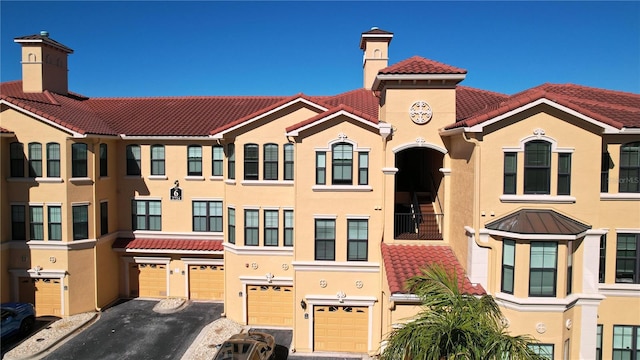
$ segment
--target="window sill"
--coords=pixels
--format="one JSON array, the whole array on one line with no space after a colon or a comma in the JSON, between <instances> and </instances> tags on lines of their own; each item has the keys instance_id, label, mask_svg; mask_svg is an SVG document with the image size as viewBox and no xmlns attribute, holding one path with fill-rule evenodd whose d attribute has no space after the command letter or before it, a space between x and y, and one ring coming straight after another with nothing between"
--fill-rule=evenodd
<instances>
[{"instance_id":1,"label":"window sill","mask_svg":"<svg viewBox=\"0 0 640 360\"><path fill-rule=\"evenodd\" d=\"M216 181L220 181L224 180L223 176L211 176L210 175L209 180Z\"/></svg>"},{"instance_id":2,"label":"window sill","mask_svg":"<svg viewBox=\"0 0 640 360\"><path fill-rule=\"evenodd\" d=\"M186 176L184 179L184 180L189 181L204 181L204 176Z\"/></svg>"},{"instance_id":3,"label":"window sill","mask_svg":"<svg viewBox=\"0 0 640 360\"><path fill-rule=\"evenodd\" d=\"M126 175L125 174L124 179L129 180L138 180L142 179L142 176L140 175Z\"/></svg>"},{"instance_id":4,"label":"window sill","mask_svg":"<svg viewBox=\"0 0 640 360\"><path fill-rule=\"evenodd\" d=\"M289 181L267 180L244 180L240 183L245 186L293 186L294 182L293 181Z\"/></svg>"},{"instance_id":5,"label":"window sill","mask_svg":"<svg viewBox=\"0 0 640 360\"><path fill-rule=\"evenodd\" d=\"M8 179L7 177L7 182L28 182L49 183L62 183L63 179L60 177L9 177Z\"/></svg>"},{"instance_id":6,"label":"window sill","mask_svg":"<svg viewBox=\"0 0 640 360\"><path fill-rule=\"evenodd\" d=\"M230 185L234 185L236 184L236 180L234 179L228 179L224 181L226 185L227 184Z\"/></svg>"},{"instance_id":7,"label":"window sill","mask_svg":"<svg viewBox=\"0 0 640 360\"><path fill-rule=\"evenodd\" d=\"M74 178L70 178L69 181L72 183L81 185L84 184L89 184L93 183L92 179L88 177L78 177Z\"/></svg>"},{"instance_id":8,"label":"window sill","mask_svg":"<svg viewBox=\"0 0 640 360\"><path fill-rule=\"evenodd\" d=\"M341 192L368 192L372 191L372 187L367 185L315 185L311 187L313 191L322 192L338 191Z\"/></svg>"},{"instance_id":9,"label":"window sill","mask_svg":"<svg viewBox=\"0 0 640 360\"><path fill-rule=\"evenodd\" d=\"M620 200L624 201L625 200L640 200L640 193L600 193L600 199L603 200L619 201Z\"/></svg>"},{"instance_id":10,"label":"window sill","mask_svg":"<svg viewBox=\"0 0 640 360\"><path fill-rule=\"evenodd\" d=\"M565 203L567 204L576 202L576 198L572 196L560 195L562 196L544 195L500 195L500 201L504 203Z\"/></svg>"},{"instance_id":11,"label":"window sill","mask_svg":"<svg viewBox=\"0 0 640 360\"><path fill-rule=\"evenodd\" d=\"M165 175L151 175L147 177L149 178L147 179L152 180L166 180L169 178Z\"/></svg>"}]
</instances>

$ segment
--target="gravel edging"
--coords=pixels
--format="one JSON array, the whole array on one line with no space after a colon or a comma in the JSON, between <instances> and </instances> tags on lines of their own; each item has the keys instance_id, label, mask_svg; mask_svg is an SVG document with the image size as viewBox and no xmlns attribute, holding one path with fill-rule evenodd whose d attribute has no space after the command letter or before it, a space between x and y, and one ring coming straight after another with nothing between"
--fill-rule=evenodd
<instances>
[{"instance_id":1,"label":"gravel edging","mask_svg":"<svg viewBox=\"0 0 640 360\"><path fill-rule=\"evenodd\" d=\"M209 360L213 359L222 343L233 335L241 332L244 328L243 326L227 318L221 318L216 320L203 328L200 333L182 357L181 360Z\"/></svg>"},{"instance_id":2,"label":"gravel edging","mask_svg":"<svg viewBox=\"0 0 640 360\"><path fill-rule=\"evenodd\" d=\"M94 312L89 312L75 315L60 319L52 323L31 336L5 354L3 360L19 360L35 358L53 347L77 331L91 323L98 318L98 313Z\"/></svg>"}]
</instances>

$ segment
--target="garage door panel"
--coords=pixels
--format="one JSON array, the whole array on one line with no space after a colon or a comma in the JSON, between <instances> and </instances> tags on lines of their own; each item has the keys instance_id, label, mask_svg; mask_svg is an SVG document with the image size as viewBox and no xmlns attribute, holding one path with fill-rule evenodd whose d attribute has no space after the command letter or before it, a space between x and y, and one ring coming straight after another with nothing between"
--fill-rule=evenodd
<instances>
[{"instance_id":1,"label":"garage door panel","mask_svg":"<svg viewBox=\"0 0 640 360\"><path fill-rule=\"evenodd\" d=\"M189 291L191 299L204 300L224 300L224 267L221 265L189 265Z\"/></svg>"},{"instance_id":2,"label":"garage door panel","mask_svg":"<svg viewBox=\"0 0 640 360\"><path fill-rule=\"evenodd\" d=\"M261 325L284 326L289 327L293 325L293 288L289 286L262 285L258 286L247 286L247 311L248 323L252 325Z\"/></svg>"},{"instance_id":3,"label":"garage door panel","mask_svg":"<svg viewBox=\"0 0 640 360\"><path fill-rule=\"evenodd\" d=\"M152 298L165 297L167 296L167 267L163 264L147 264L141 263L139 264L132 264L130 268L130 296L148 297Z\"/></svg>"},{"instance_id":4,"label":"garage door panel","mask_svg":"<svg viewBox=\"0 0 640 360\"><path fill-rule=\"evenodd\" d=\"M19 279L19 298L21 302L26 302L33 303L36 311L36 316L61 316L62 312L61 287L61 280L56 278L28 278L24 277Z\"/></svg>"},{"instance_id":5,"label":"garage door panel","mask_svg":"<svg viewBox=\"0 0 640 360\"><path fill-rule=\"evenodd\" d=\"M354 352L362 353L368 351L368 307L332 306L314 306L314 350L319 351Z\"/></svg>"}]
</instances>

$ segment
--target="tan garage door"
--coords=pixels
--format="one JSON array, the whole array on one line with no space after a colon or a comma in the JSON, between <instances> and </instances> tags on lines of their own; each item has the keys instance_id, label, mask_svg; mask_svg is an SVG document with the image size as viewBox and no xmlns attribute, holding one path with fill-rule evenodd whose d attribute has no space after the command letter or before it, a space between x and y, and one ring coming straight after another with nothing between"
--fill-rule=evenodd
<instances>
[{"instance_id":1,"label":"tan garage door","mask_svg":"<svg viewBox=\"0 0 640 360\"><path fill-rule=\"evenodd\" d=\"M355 352L360 353L364 353L368 351L368 307L332 306L314 306L314 351Z\"/></svg>"},{"instance_id":2,"label":"tan garage door","mask_svg":"<svg viewBox=\"0 0 640 360\"><path fill-rule=\"evenodd\" d=\"M19 287L20 295L20 301L32 303L35 305L36 316L61 316L62 312L61 295L61 280L56 278L51 279L47 278L20 278L20 283Z\"/></svg>"},{"instance_id":3,"label":"tan garage door","mask_svg":"<svg viewBox=\"0 0 640 360\"><path fill-rule=\"evenodd\" d=\"M152 298L165 297L167 296L167 274L166 265L162 264L147 264L141 263L139 264L131 264L129 271L130 296L135 297L148 297Z\"/></svg>"},{"instance_id":4,"label":"tan garage door","mask_svg":"<svg viewBox=\"0 0 640 360\"><path fill-rule=\"evenodd\" d=\"M264 325L293 327L293 287L289 286L261 285L247 286L248 297L247 300L247 308L248 324L253 325Z\"/></svg>"},{"instance_id":5,"label":"tan garage door","mask_svg":"<svg viewBox=\"0 0 640 360\"><path fill-rule=\"evenodd\" d=\"M202 300L223 300L224 296L224 267L221 265L189 265L189 295L191 299Z\"/></svg>"}]
</instances>

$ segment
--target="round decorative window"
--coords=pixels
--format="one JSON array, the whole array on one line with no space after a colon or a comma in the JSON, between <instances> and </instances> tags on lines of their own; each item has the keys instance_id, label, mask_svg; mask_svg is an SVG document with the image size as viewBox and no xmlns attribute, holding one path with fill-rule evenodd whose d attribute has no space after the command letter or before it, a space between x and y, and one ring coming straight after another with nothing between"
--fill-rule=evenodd
<instances>
[{"instance_id":1,"label":"round decorative window","mask_svg":"<svg viewBox=\"0 0 640 360\"><path fill-rule=\"evenodd\" d=\"M419 124L424 124L428 123L431 119L433 114L432 110L429 104L425 101L416 101L410 106L409 113L411 119L414 123Z\"/></svg>"}]
</instances>

